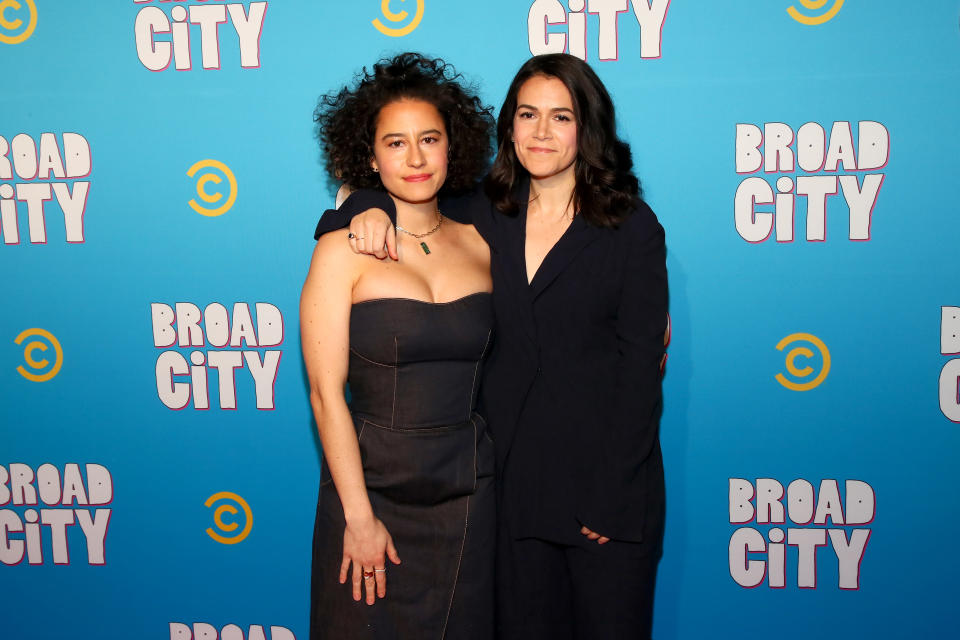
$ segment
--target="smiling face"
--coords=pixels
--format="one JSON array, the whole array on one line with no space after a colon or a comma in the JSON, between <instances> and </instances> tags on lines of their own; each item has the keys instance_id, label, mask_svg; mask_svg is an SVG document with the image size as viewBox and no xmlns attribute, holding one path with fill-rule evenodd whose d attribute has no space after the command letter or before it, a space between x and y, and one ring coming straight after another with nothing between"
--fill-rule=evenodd
<instances>
[{"instance_id":1,"label":"smiling face","mask_svg":"<svg viewBox=\"0 0 960 640\"><path fill-rule=\"evenodd\" d=\"M557 176L573 178L574 163L577 157L577 126L571 96L564 83L555 77L535 76L524 82L517 93L517 107L513 120L513 136L514 148L520 162L535 180Z\"/></svg>"},{"instance_id":2,"label":"smiling face","mask_svg":"<svg viewBox=\"0 0 960 640\"><path fill-rule=\"evenodd\" d=\"M446 179L448 159L448 138L443 118L434 105L417 99L401 99L383 106L378 115L374 138L374 156L370 165L377 171L384 186L392 195L406 202L417 203L427 202L434 198Z\"/></svg>"}]
</instances>

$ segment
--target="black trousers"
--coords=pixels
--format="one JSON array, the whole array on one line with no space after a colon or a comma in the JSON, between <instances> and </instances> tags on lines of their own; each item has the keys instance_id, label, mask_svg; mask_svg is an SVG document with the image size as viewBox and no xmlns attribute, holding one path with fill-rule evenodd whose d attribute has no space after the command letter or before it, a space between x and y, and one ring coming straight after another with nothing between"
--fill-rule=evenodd
<instances>
[{"instance_id":1,"label":"black trousers","mask_svg":"<svg viewBox=\"0 0 960 640\"><path fill-rule=\"evenodd\" d=\"M586 538L574 545L559 544L537 538L516 539L511 536L506 521L498 526L497 573L497 623L499 640L648 640L651 636L654 588L660 546L613 541L600 545Z\"/></svg>"}]
</instances>

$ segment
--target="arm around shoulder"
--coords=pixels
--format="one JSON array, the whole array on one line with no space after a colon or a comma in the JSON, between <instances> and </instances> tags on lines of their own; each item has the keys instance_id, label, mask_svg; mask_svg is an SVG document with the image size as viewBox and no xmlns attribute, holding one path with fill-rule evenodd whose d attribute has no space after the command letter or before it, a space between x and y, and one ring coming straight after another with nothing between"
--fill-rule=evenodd
<instances>
[{"instance_id":1,"label":"arm around shoulder","mask_svg":"<svg viewBox=\"0 0 960 640\"><path fill-rule=\"evenodd\" d=\"M392 198L385 192L369 189L360 189L351 193L339 208L326 210L322 215L315 229L314 239L318 239L323 235L347 227L355 216L370 209L381 209L387 214L392 223L396 223L396 209Z\"/></svg>"}]
</instances>

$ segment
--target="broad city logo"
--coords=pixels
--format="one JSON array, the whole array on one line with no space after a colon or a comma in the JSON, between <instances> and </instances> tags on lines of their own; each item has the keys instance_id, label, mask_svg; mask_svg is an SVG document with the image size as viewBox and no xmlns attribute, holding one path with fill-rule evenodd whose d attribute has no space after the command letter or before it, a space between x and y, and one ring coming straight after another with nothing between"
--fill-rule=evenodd
<instances>
[{"instance_id":1,"label":"broad city logo","mask_svg":"<svg viewBox=\"0 0 960 640\"><path fill-rule=\"evenodd\" d=\"M272 304L259 302L253 305L243 302L234 303L230 312L225 304L213 302L202 308L190 302L178 302L173 305L158 302L151 304L150 312L154 347L164 350L156 360L156 381L158 397L169 409L180 410L192 404L194 409L206 410L211 408L211 393L220 409L238 409L238 375L245 375L244 388L249 388L249 378L252 382L256 409L270 410L275 408L275 383L282 351L274 348L282 344L284 337L283 317L278 308ZM216 387L209 379L210 372L216 373Z\"/></svg>"},{"instance_id":2,"label":"broad city logo","mask_svg":"<svg viewBox=\"0 0 960 640\"><path fill-rule=\"evenodd\" d=\"M559 0L535 0L530 7L527 18L528 47L532 55L566 52L584 60L588 59L588 46L597 48L598 56L601 61L618 60L621 41L621 30L623 23L634 23L639 29L639 37L628 42L636 43L638 39L640 56L644 59L660 59L663 27L671 0L568 0L566 6ZM621 24L621 14L627 15Z\"/></svg>"},{"instance_id":3,"label":"broad city logo","mask_svg":"<svg viewBox=\"0 0 960 640\"><path fill-rule=\"evenodd\" d=\"M165 71L172 64L177 71L192 71L196 62L204 70L217 70L221 68L221 46L239 48L239 66L244 69L259 68L261 63L260 43L268 2L253 2L246 4L237 2L225 3L207 2L203 0L188 4L180 0L172 6L165 0L132 0L137 5L151 5L139 9L133 27L137 56L144 67L153 72Z\"/></svg>"}]
</instances>

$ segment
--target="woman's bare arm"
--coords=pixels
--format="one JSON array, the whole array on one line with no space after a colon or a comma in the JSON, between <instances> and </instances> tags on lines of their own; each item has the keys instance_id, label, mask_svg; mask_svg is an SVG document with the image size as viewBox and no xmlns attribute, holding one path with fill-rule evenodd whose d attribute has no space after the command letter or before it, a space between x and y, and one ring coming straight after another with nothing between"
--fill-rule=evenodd
<instances>
[{"instance_id":1,"label":"woman's bare arm","mask_svg":"<svg viewBox=\"0 0 960 640\"><path fill-rule=\"evenodd\" d=\"M373 512L365 485L358 441L344 395L349 359L349 325L353 286L359 276L356 260L343 238L345 231L327 234L318 241L301 297L300 310L302 348L310 385L310 399L328 466L344 510L346 529L344 533L344 555L340 573L340 583L345 582L349 566L353 564L353 594L356 601L361 599L361 572L383 569L385 552L395 564L400 561L388 532ZM376 574L377 593L382 597L385 593L385 572L379 570ZM367 603L372 605L374 597L372 584L367 584Z\"/></svg>"}]
</instances>

